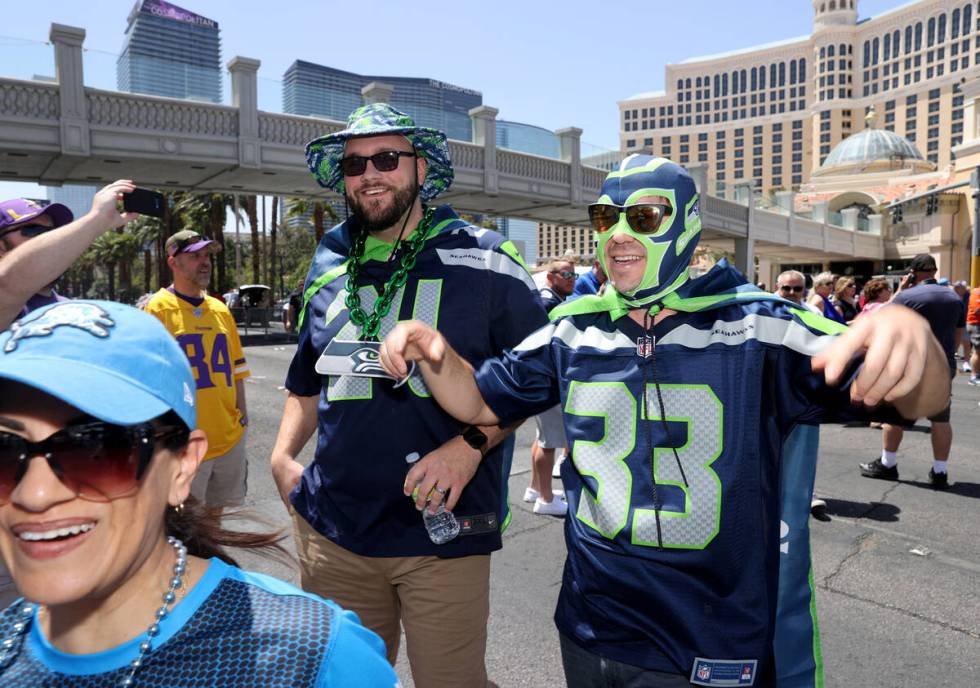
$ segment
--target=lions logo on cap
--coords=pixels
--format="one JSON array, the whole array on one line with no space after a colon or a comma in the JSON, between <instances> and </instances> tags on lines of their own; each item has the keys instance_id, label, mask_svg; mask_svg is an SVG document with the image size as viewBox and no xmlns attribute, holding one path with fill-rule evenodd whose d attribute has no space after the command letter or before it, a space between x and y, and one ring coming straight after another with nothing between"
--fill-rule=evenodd
<instances>
[{"instance_id":1,"label":"lions logo on cap","mask_svg":"<svg viewBox=\"0 0 980 688\"><path fill-rule=\"evenodd\" d=\"M45 311L39 316L29 320L21 319L11 324L11 335L4 347L4 353L10 353L16 349L20 340L32 337L50 336L57 327L68 326L83 330L98 338L109 337L109 329L116 324L105 310L91 303L65 302L55 305Z\"/></svg>"}]
</instances>

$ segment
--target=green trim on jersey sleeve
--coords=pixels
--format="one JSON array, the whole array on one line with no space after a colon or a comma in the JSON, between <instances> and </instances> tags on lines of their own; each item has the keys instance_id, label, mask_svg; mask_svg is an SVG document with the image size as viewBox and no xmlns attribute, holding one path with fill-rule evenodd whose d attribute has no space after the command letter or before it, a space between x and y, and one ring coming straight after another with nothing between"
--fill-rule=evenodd
<instances>
[{"instance_id":1,"label":"green trim on jersey sleeve","mask_svg":"<svg viewBox=\"0 0 980 688\"><path fill-rule=\"evenodd\" d=\"M794 314L806 325L815 330L824 334L833 335L838 335L847 331L848 327L844 325L817 314L805 308L793 308Z\"/></svg>"},{"instance_id":2,"label":"green trim on jersey sleeve","mask_svg":"<svg viewBox=\"0 0 980 688\"><path fill-rule=\"evenodd\" d=\"M522 267L530 275L531 271L514 244L510 240L506 240L499 246L500 250L510 257Z\"/></svg>"},{"instance_id":3,"label":"green trim on jersey sleeve","mask_svg":"<svg viewBox=\"0 0 980 688\"><path fill-rule=\"evenodd\" d=\"M306 310L310 300L322 287L347 273L347 261L345 263L327 272L319 277L304 291L302 307L299 316L297 331L301 330L304 322Z\"/></svg>"}]
</instances>

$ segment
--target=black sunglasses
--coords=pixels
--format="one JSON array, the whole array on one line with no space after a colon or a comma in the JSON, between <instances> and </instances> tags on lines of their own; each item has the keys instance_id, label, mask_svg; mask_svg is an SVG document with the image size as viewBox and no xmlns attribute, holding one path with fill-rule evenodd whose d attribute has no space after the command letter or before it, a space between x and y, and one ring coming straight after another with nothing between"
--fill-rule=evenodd
<instances>
[{"instance_id":1,"label":"black sunglasses","mask_svg":"<svg viewBox=\"0 0 980 688\"><path fill-rule=\"evenodd\" d=\"M353 155L345 157L340 160L340 166L344 176L360 176L366 171L368 159L379 172L390 172L397 168L401 157L416 158L416 152L390 150L376 153L370 156Z\"/></svg>"},{"instance_id":2,"label":"black sunglasses","mask_svg":"<svg viewBox=\"0 0 980 688\"><path fill-rule=\"evenodd\" d=\"M604 233L608 231L618 223L620 215L625 214L629 226L638 233L646 235L655 235L661 227L665 218L671 215L671 208L668 204L653 203L637 204L625 206L620 206L609 204L596 203L588 206L589 216L593 230L598 233Z\"/></svg>"},{"instance_id":3,"label":"black sunglasses","mask_svg":"<svg viewBox=\"0 0 980 688\"><path fill-rule=\"evenodd\" d=\"M561 271L554 271L550 274L556 274L565 279L569 279L576 276L576 273L573 271L559 270Z\"/></svg>"},{"instance_id":4,"label":"black sunglasses","mask_svg":"<svg viewBox=\"0 0 980 688\"><path fill-rule=\"evenodd\" d=\"M31 458L39 456L44 457L53 473L81 499L104 502L129 494L135 490L153 455L155 442L187 435L187 429L178 425L158 429L147 423L134 426L122 426L95 420L84 420L68 426L39 442L31 442L18 435L0 431L0 505L9 502L10 495L27 471Z\"/></svg>"},{"instance_id":5,"label":"black sunglasses","mask_svg":"<svg viewBox=\"0 0 980 688\"><path fill-rule=\"evenodd\" d=\"M0 233L0 238L4 237L11 233L18 231L25 237L32 238L40 235L48 231L55 229L55 227L41 224L26 224L12 228Z\"/></svg>"},{"instance_id":6,"label":"black sunglasses","mask_svg":"<svg viewBox=\"0 0 980 688\"><path fill-rule=\"evenodd\" d=\"M778 287L780 291L797 293L801 293L805 288L802 286L796 286L782 285Z\"/></svg>"}]
</instances>

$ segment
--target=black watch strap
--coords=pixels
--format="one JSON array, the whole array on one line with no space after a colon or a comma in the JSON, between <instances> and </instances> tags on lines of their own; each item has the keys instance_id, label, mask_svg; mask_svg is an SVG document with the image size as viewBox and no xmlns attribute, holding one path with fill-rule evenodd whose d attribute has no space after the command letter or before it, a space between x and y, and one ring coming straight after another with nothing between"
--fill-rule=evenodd
<instances>
[{"instance_id":1,"label":"black watch strap","mask_svg":"<svg viewBox=\"0 0 980 688\"><path fill-rule=\"evenodd\" d=\"M464 429L462 436L464 440L471 447L480 451L481 456L485 456L489 448L489 440L486 434L476 426L471 425Z\"/></svg>"}]
</instances>

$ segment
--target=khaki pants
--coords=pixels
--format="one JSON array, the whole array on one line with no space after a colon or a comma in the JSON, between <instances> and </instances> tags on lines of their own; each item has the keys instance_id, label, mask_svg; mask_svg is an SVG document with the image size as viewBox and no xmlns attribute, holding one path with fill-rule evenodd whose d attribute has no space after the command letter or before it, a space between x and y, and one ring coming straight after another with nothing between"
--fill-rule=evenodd
<instances>
[{"instance_id":1,"label":"khaki pants","mask_svg":"<svg viewBox=\"0 0 980 688\"><path fill-rule=\"evenodd\" d=\"M357 613L364 625L380 635L386 645L388 661L394 665L398 652L400 633L399 622L404 625L408 657L417 688L487 688L485 656L489 607L490 555L478 555L449 559L430 556L412 557L365 557L350 552L317 533L304 519L293 512L297 551L299 556L302 589L329 599Z\"/></svg>"},{"instance_id":2,"label":"khaki pants","mask_svg":"<svg viewBox=\"0 0 980 688\"><path fill-rule=\"evenodd\" d=\"M247 487L247 463L246 448L247 428L237 443L226 454L201 462L191 486L191 494L201 501L211 506L229 507L240 506L244 503Z\"/></svg>"}]
</instances>

